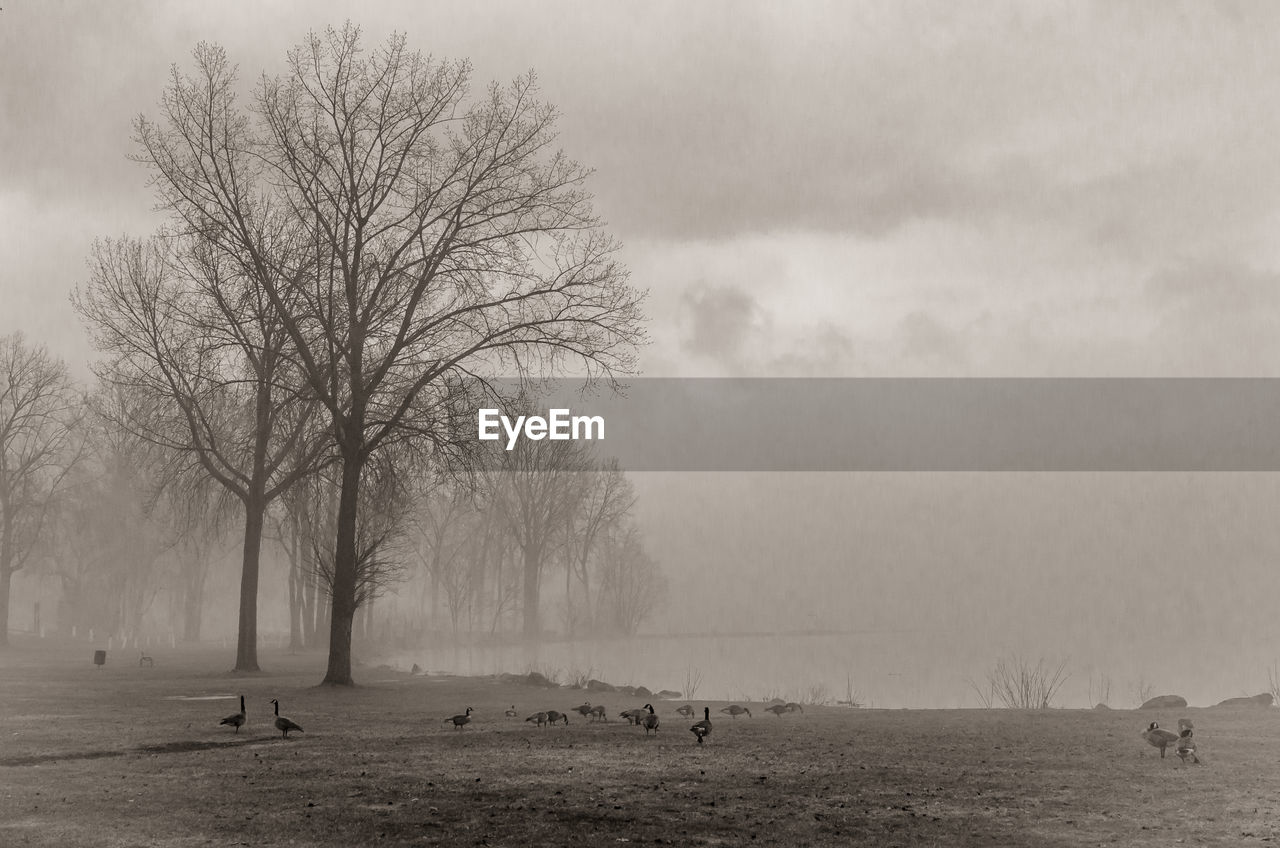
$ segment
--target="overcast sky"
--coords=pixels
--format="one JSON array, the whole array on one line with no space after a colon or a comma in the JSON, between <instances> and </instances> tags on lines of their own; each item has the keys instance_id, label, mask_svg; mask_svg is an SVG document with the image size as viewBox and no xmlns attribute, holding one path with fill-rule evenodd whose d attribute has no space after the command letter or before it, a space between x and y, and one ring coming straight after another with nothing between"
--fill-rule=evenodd
<instances>
[{"instance_id":1,"label":"overcast sky","mask_svg":"<svg viewBox=\"0 0 1280 848\"><path fill-rule=\"evenodd\" d=\"M187 67L197 40L220 42L247 78L281 71L285 52L311 29L354 19L374 44L396 28L421 52L473 62L476 85L535 69L545 98L560 107L563 148L598 171L590 184L638 286L649 289L652 344L641 357L647 375L1002 376L1280 376L1280 4L1225 2L563 2L75 2L3 0L0 19L0 333L21 328L81 368L92 354L68 303L93 237L147 232L156 225L143 169L128 161L133 117L153 113L171 64ZM960 609L998 621L1042 623L1051 612L1067 627L1095 632L1096 657L1130 631L1165 632L1164 602L1143 605L1152 581L1181 587L1177 609L1201 622L1194 636L1177 627L1169 638L1203 642L1207 621L1230 616L1279 556L1271 483L1163 476L1039 483L1024 477L993 478L973 489L934 474L880 482L873 476L766 484L710 476L690 479L666 499L641 502L655 547L676 576L673 616L697 613L718 593L747 621L779 561L819 569L792 605L832 619L874 608L882 618L924 625ZM1155 543L1164 533L1217 526L1229 514L1236 535L1227 547ZM1196 580L1210 564L1233 578L1202 614ZM843 605L823 588L866 578L878 593ZM1213 680L1248 690L1260 669L1252 656ZM723 567L728 541L752 591L734 589ZM959 561L980 577L930 581ZM1170 647L1151 641L1145 657Z\"/></svg>"},{"instance_id":2,"label":"overcast sky","mask_svg":"<svg viewBox=\"0 0 1280 848\"><path fill-rule=\"evenodd\" d=\"M757 3L438 2L372 3L38 2L8 0L0 24L0 332L20 327L76 361L90 354L66 302L92 237L152 229L144 171L128 161L133 117L153 113L170 65L186 66L198 39L224 44L247 78L280 71L285 51L313 28L355 19L375 43L396 27L423 53L472 60L477 84L536 69L546 98L561 107L563 147L599 172L591 184L639 285L650 289L655 343L644 355L647 374L1004 375L1252 375L1280 373L1277 215L1280 72L1280 7L1255 3Z\"/></svg>"}]
</instances>

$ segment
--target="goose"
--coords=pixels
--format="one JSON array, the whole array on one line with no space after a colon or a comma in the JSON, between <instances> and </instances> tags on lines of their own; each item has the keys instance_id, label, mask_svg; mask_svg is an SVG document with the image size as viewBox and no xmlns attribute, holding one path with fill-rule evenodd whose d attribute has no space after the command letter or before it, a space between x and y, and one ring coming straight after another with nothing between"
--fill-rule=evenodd
<instances>
[{"instance_id":1,"label":"goose","mask_svg":"<svg viewBox=\"0 0 1280 848\"><path fill-rule=\"evenodd\" d=\"M583 704L577 707L573 708L573 711L579 712L580 716L586 717L591 714L594 708L592 706L589 702L584 702Z\"/></svg>"},{"instance_id":2,"label":"goose","mask_svg":"<svg viewBox=\"0 0 1280 848\"><path fill-rule=\"evenodd\" d=\"M240 711L235 714L227 716L220 721L220 725L233 726L237 734L240 727L245 724L246 720L245 701L244 696L240 695Z\"/></svg>"},{"instance_id":3,"label":"goose","mask_svg":"<svg viewBox=\"0 0 1280 848\"><path fill-rule=\"evenodd\" d=\"M1189 756L1194 764L1200 764L1196 752L1196 746L1193 737L1193 729L1189 727L1182 730L1177 742L1175 752L1179 757L1184 764Z\"/></svg>"},{"instance_id":4,"label":"goose","mask_svg":"<svg viewBox=\"0 0 1280 848\"><path fill-rule=\"evenodd\" d=\"M694 714L694 709L690 704L686 704L675 710L686 718L690 718Z\"/></svg>"},{"instance_id":5,"label":"goose","mask_svg":"<svg viewBox=\"0 0 1280 848\"><path fill-rule=\"evenodd\" d=\"M283 737L287 738L289 731L303 732L303 728L288 718L279 715L278 699L271 699L271 702L274 706L275 719L274 723L276 728L282 731Z\"/></svg>"},{"instance_id":6,"label":"goose","mask_svg":"<svg viewBox=\"0 0 1280 848\"><path fill-rule=\"evenodd\" d=\"M1180 735L1183 730L1193 729L1194 727L1192 720L1188 718L1180 718L1178 721L1178 728Z\"/></svg>"},{"instance_id":7,"label":"goose","mask_svg":"<svg viewBox=\"0 0 1280 848\"><path fill-rule=\"evenodd\" d=\"M602 705L599 705L591 708L590 713L592 717L592 720L601 720L608 721L606 707Z\"/></svg>"},{"instance_id":8,"label":"goose","mask_svg":"<svg viewBox=\"0 0 1280 848\"><path fill-rule=\"evenodd\" d=\"M509 709L505 711L505 717L519 717L515 707L514 703Z\"/></svg>"},{"instance_id":9,"label":"goose","mask_svg":"<svg viewBox=\"0 0 1280 848\"><path fill-rule=\"evenodd\" d=\"M802 713L804 712L801 704L793 702L788 702L785 706L788 712L793 712L798 711Z\"/></svg>"},{"instance_id":10,"label":"goose","mask_svg":"<svg viewBox=\"0 0 1280 848\"><path fill-rule=\"evenodd\" d=\"M538 712L526 718L525 722L534 722L536 726L541 727L548 722L548 714L545 712Z\"/></svg>"},{"instance_id":11,"label":"goose","mask_svg":"<svg viewBox=\"0 0 1280 848\"><path fill-rule=\"evenodd\" d=\"M443 722L452 722L456 729L461 729L472 720L470 716L474 709L468 706L464 714L457 715L444 719Z\"/></svg>"},{"instance_id":12,"label":"goose","mask_svg":"<svg viewBox=\"0 0 1280 848\"><path fill-rule=\"evenodd\" d=\"M636 725L640 724L646 713L645 708L636 708L622 711L618 716L625 719L630 723Z\"/></svg>"},{"instance_id":13,"label":"goose","mask_svg":"<svg viewBox=\"0 0 1280 848\"><path fill-rule=\"evenodd\" d=\"M1160 749L1161 758L1164 758L1166 753L1166 747L1171 743L1179 739L1179 736L1169 731L1159 728L1158 723L1153 721L1142 735L1145 740L1151 745Z\"/></svg>"},{"instance_id":14,"label":"goose","mask_svg":"<svg viewBox=\"0 0 1280 848\"><path fill-rule=\"evenodd\" d=\"M736 704L720 709L720 712L730 714L735 720L740 715L745 713L748 717L752 717L749 709Z\"/></svg>"},{"instance_id":15,"label":"goose","mask_svg":"<svg viewBox=\"0 0 1280 848\"><path fill-rule=\"evenodd\" d=\"M655 713L652 704L646 704L645 709L648 709L648 714L643 716L642 722L646 730L646 737L652 729L655 734L658 730L660 722L659 718Z\"/></svg>"},{"instance_id":16,"label":"goose","mask_svg":"<svg viewBox=\"0 0 1280 848\"><path fill-rule=\"evenodd\" d=\"M770 712L779 717L785 713L790 712L784 704L777 704L766 708L766 711Z\"/></svg>"},{"instance_id":17,"label":"goose","mask_svg":"<svg viewBox=\"0 0 1280 848\"><path fill-rule=\"evenodd\" d=\"M555 724L563 720L564 725L568 725L569 721L567 714L563 714L553 710L546 711L547 721L551 724Z\"/></svg>"},{"instance_id":18,"label":"goose","mask_svg":"<svg viewBox=\"0 0 1280 848\"><path fill-rule=\"evenodd\" d=\"M697 744L702 745L705 737L711 734L712 730L712 726L709 715L709 707L704 707L704 719L694 724L690 729L697 738Z\"/></svg>"}]
</instances>

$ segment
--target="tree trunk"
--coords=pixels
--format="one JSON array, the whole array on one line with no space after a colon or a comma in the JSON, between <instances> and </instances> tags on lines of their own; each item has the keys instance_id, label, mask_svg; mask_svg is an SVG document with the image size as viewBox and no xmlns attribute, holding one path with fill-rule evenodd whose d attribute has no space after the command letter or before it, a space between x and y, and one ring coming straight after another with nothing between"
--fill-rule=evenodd
<instances>
[{"instance_id":1,"label":"tree trunk","mask_svg":"<svg viewBox=\"0 0 1280 848\"><path fill-rule=\"evenodd\" d=\"M10 609L10 588L13 571L4 564L0 564L0 647L7 647L9 643L8 636Z\"/></svg>"},{"instance_id":2,"label":"tree trunk","mask_svg":"<svg viewBox=\"0 0 1280 848\"><path fill-rule=\"evenodd\" d=\"M303 592L302 581L300 530L296 515L292 515L287 523L290 535L287 543L289 561L288 584L288 592L290 619L290 638L289 651L295 652L303 648L302 617Z\"/></svg>"},{"instance_id":3,"label":"tree trunk","mask_svg":"<svg viewBox=\"0 0 1280 848\"><path fill-rule=\"evenodd\" d=\"M356 534L359 488L363 462L357 450L346 450L343 462L342 482L337 521L337 533L334 559L328 666L322 684L349 686L354 685L351 673L351 650L353 622L357 606L356 595L357 581Z\"/></svg>"},{"instance_id":4,"label":"tree trunk","mask_svg":"<svg viewBox=\"0 0 1280 848\"><path fill-rule=\"evenodd\" d=\"M261 494L253 493L245 504L245 523L236 664L234 670L240 672L256 672L260 670L257 658L256 628L260 554L264 520L265 506Z\"/></svg>"}]
</instances>

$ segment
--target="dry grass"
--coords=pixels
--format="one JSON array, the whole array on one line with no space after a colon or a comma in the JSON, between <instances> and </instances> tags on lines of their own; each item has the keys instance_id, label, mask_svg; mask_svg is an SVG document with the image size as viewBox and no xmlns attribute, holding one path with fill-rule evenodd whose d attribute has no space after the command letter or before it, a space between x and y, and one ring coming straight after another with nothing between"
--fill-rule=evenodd
<instances>
[{"instance_id":1,"label":"dry grass","mask_svg":"<svg viewBox=\"0 0 1280 848\"><path fill-rule=\"evenodd\" d=\"M412 677L387 670L359 668L357 689L318 688L323 658L264 655L264 675L237 677L220 671L230 660L220 652L180 656L157 651L154 670L112 663L98 672L80 647L72 655L22 644L0 655L0 846L350 846L354 845L777 844L889 846L1267 844L1280 833L1280 737L1271 727L1278 715L1265 709L1191 710L1165 714L1123 711L932 711L816 709L779 717L719 721L701 749L671 703L657 704L663 725L656 738L620 721L538 729L521 719L539 709L572 707L574 693L455 678ZM1153 718L1172 726L1183 713L1194 717L1204 766L1185 766L1145 745L1138 733ZM236 700L165 700L170 696L234 695L245 692L250 721L238 734L216 723L237 708ZM271 696L306 732L284 741L270 723ZM468 706L476 707L475 722L458 732L442 721ZM634 704L620 694L605 702L612 713ZM522 718L506 719L502 712L514 701Z\"/></svg>"}]
</instances>

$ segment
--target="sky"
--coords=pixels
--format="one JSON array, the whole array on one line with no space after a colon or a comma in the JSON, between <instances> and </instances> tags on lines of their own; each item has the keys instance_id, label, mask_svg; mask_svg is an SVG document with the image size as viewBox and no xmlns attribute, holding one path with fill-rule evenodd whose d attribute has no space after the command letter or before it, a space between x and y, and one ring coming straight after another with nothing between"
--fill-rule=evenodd
<instances>
[{"instance_id":1,"label":"sky","mask_svg":"<svg viewBox=\"0 0 1280 848\"><path fill-rule=\"evenodd\" d=\"M563 149L596 171L589 184L637 286L648 290L651 343L640 356L646 376L1181 377L1280 376L1280 70L1280 5L1230 2L401 2L2 2L0 30L0 334L21 328L84 372L93 352L68 303L94 237L147 233L158 224L144 170L130 161L132 119L153 114L170 66L186 67L198 40L221 43L246 79L281 71L286 50L312 29L355 20L374 44L396 29L424 54L471 60L477 86L534 69L544 98L560 107ZM768 478L644 475L641 512L660 557L676 572L670 621L687 621L716 596L727 620L756 618L750 592L733 587L736 573L797 594L797 609L848 618L868 612L857 581L875 574L882 610L923 627L989 601L1011 634L1054 609L1055 633L1028 649L1096 658L1136 630L1169 635L1141 649L1153 667L1165 651L1193 649L1185 628L1170 626L1162 602L1122 602L1177 586L1175 607L1199 622L1194 650L1208 643L1234 656L1213 686L1257 689L1257 657L1241 660L1238 641L1213 642L1214 629L1274 570L1274 480L1263 476L991 477L853 475ZM1227 524L1238 534L1222 555L1185 536ZM1202 574L1211 564L1234 574L1228 590L1205 593Z\"/></svg>"}]
</instances>

